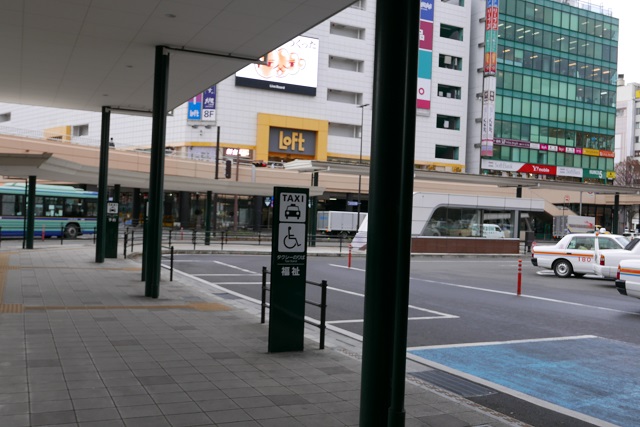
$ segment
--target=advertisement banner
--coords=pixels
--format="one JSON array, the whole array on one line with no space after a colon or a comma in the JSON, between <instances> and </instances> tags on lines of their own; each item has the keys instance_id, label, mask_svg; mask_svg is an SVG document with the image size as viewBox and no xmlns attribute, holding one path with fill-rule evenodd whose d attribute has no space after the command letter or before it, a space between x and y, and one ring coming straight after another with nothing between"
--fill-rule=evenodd
<instances>
[{"instance_id":1,"label":"advertisement banner","mask_svg":"<svg viewBox=\"0 0 640 427\"><path fill-rule=\"evenodd\" d=\"M524 173L529 173L545 175L556 175L556 166L545 165L529 164L525 164L517 171Z\"/></svg>"},{"instance_id":2,"label":"advertisement banner","mask_svg":"<svg viewBox=\"0 0 640 427\"><path fill-rule=\"evenodd\" d=\"M606 178L606 172L601 170L588 169L584 169L583 177L586 179L598 179L602 180Z\"/></svg>"},{"instance_id":3,"label":"advertisement banner","mask_svg":"<svg viewBox=\"0 0 640 427\"><path fill-rule=\"evenodd\" d=\"M482 119L481 142L481 156L488 157L493 156L494 134L496 85L496 76L485 76L483 82L483 98Z\"/></svg>"},{"instance_id":4,"label":"advertisement banner","mask_svg":"<svg viewBox=\"0 0 640 427\"><path fill-rule=\"evenodd\" d=\"M434 0L420 0L420 7L419 41L418 64L418 80L416 100L417 109L430 110L431 87L432 67L433 32L434 10Z\"/></svg>"},{"instance_id":5,"label":"advertisement banner","mask_svg":"<svg viewBox=\"0 0 640 427\"><path fill-rule=\"evenodd\" d=\"M583 148L582 151L584 155L595 156L599 156L600 154L600 150L587 148Z\"/></svg>"},{"instance_id":6,"label":"advertisement banner","mask_svg":"<svg viewBox=\"0 0 640 427\"><path fill-rule=\"evenodd\" d=\"M264 56L260 58L263 63L249 65L236 73L236 85L269 90L315 96L317 87L318 69L319 39L299 36Z\"/></svg>"},{"instance_id":7,"label":"advertisement banner","mask_svg":"<svg viewBox=\"0 0 640 427\"><path fill-rule=\"evenodd\" d=\"M499 0L487 0L485 12L485 38L484 61L484 75L487 76L496 74L497 70L497 56L498 36L499 14Z\"/></svg>"},{"instance_id":8,"label":"advertisement banner","mask_svg":"<svg viewBox=\"0 0 640 427\"><path fill-rule=\"evenodd\" d=\"M216 121L216 86L214 85L206 90L203 94L202 117L203 121Z\"/></svg>"},{"instance_id":9,"label":"advertisement banner","mask_svg":"<svg viewBox=\"0 0 640 427\"><path fill-rule=\"evenodd\" d=\"M559 166L558 168L557 166L557 173L556 171L557 176L562 176L579 178L583 178L583 169L579 168L563 167Z\"/></svg>"},{"instance_id":10,"label":"advertisement banner","mask_svg":"<svg viewBox=\"0 0 640 427\"><path fill-rule=\"evenodd\" d=\"M599 150L599 156L602 157L611 158L615 158L615 152L611 151L603 150Z\"/></svg>"},{"instance_id":11,"label":"advertisement banner","mask_svg":"<svg viewBox=\"0 0 640 427\"><path fill-rule=\"evenodd\" d=\"M520 170L525 164L524 163L505 161L496 160L488 159L482 159L481 165L482 169L498 170L503 171L516 172Z\"/></svg>"},{"instance_id":12,"label":"advertisement banner","mask_svg":"<svg viewBox=\"0 0 640 427\"><path fill-rule=\"evenodd\" d=\"M201 120L202 100L202 94L198 94L192 98L188 103L188 120L193 121L197 121Z\"/></svg>"}]
</instances>

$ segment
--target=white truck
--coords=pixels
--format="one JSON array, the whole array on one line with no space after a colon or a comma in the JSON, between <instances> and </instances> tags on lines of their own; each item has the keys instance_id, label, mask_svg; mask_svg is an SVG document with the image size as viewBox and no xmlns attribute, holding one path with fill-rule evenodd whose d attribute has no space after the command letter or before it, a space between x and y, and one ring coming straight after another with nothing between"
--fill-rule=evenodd
<instances>
[{"instance_id":1,"label":"white truck","mask_svg":"<svg viewBox=\"0 0 640 427\"><path fill-rule=\"evenodd\" d=\"M552 233L554 238L561 238L570 233L585 233L594 232L596 228L595 217L572 215L564 215L562 216L555 216L553 219L553 228Z\"/></svg>"},{"instance_id":2,"label":"white truck","mask_svg":"<svg viewBox=\"0 0 640 427\"><path fill-rule=\"evenodd\" d=\"M355 234L357 231L359 226L358 221L358 212L331 211L317 211L317 231L328 234L339 234L348 235ZM364 220L366 213L360 213L360 221Z\"/></svg>"}]
</instances>

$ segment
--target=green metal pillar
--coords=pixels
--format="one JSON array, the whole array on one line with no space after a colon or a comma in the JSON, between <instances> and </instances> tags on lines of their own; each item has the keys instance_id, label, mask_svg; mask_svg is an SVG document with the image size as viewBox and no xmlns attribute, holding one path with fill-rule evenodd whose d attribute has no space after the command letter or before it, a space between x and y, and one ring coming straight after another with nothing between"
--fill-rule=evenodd
<instances>
[{"instance_id":1,"label":"green metal pillar","mask_svg":"<svg viewBox=\"0 0 640 427\"><path fill-rule=\"evenodd\" d=\"M26 249L34 249L35 218L36 189L36 176L29 176L28 181L28 193L26 202L27 206L27 216L26 233L25 237L26 241Z\"/></svg>"},{"instance_id":2,"label":"green metal pillar","mask_svg":"<svg viewBox=\"0 0 640 427\"><path fill-rule=\"evenodd\" d=\"M103 263L105 259L106 241L106 214L108 186L108 167L109 145L110 117L111 111L109 107L102 107L101 139L100 148L99 171L97 218L96 252L95 259L95 263Z\"/></svg>"},{"instance_id":3,"label":"green metal pillar","mask_svg":"<svg viewBox=\"0 0 640 427\"><path fill-rule=\"evenodd\" d=\"M149 194L149 209L147 233L147 244L145 249L148 253L146 258L145 285L145 295L154 298L158 298L161 270L162 219L164 200L163 182L164 178L164 169L166 126L167 102L169 67L169 52L162 46L156 46L155 55L154 95L153 106L151 159Z\"/></svg>"},{"instance_id":4,"label":"green metal pillar","mask_svg":"<svg viewBox=\"0 0 640 427\"><path fill-rule=\"evenodd\" d=\"M211 211L213 194L212 191L207 191L206 195L205 218L205 245L210 245L211 229Z\"/></svg>"},{"instance_id":5,"label":"green metal pillar","mask_svg":"<svg viewBox=\"0 0 640 427\"><path fill-rule=\"evenodd\" d=\"M419 19L419 3L412 0L382 0L377 3L371 168L366 270L360 417L360 426L403 426L405 418L404 407L404 387L406 364L406 343L411 239L410 235L414 161Z\"/></svg>"}]
</instances>

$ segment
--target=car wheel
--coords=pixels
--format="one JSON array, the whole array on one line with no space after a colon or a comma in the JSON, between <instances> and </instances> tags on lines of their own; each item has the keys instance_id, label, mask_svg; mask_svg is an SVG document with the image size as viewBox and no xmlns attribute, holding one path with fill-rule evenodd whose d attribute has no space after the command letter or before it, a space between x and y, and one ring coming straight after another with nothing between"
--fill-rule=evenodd
<instances>
[{"instance_id":1,"label":"car wheel","mask_svg":"<svg viewBox=\"0 0 640 427\"><path fill-rule=\"evenodd\" d=\"M566 260L557 260L553 266L554 273L558 277L564 278L569 277L572 273L572 266L570 262Z\"/></svg>"}]
</instances>

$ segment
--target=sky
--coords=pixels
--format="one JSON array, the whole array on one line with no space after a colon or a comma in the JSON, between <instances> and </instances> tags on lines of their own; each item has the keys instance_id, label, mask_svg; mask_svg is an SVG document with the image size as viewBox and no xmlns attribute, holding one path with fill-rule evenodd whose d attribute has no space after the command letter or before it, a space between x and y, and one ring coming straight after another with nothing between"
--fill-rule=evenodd
<instances>
[{"instance_id":1,"label":"sky","mask_svg":"<svg viewBox=\"0 0 640 427\"><path fill-rule=\"evenodd\" d=\"M611 9L613 17L618 18L620 27L619 34L619 44L618 67L617 74L625 74L625 83L640 83L640 20L640 2L637 0L591 0L591 4L601 5L606 9Z\"/></svg>"}]
</instances>

